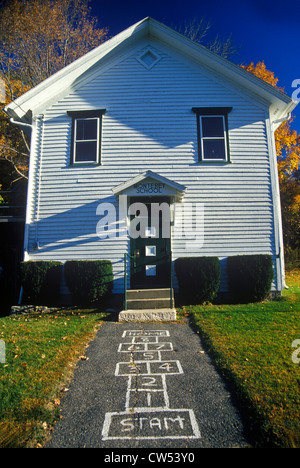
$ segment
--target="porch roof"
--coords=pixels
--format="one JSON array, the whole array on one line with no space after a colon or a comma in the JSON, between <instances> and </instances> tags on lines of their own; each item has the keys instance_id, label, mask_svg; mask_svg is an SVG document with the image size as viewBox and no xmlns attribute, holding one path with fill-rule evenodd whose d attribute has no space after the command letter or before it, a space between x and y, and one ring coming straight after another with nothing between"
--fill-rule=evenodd
<instances>
[{"instance_id":1,"label":"porch roof","mask_svg":"<svg viewBox=\"0 0 300 468\"><path fill-rule=\"evenodd\" d=\"M186 187L180 184L150 170L141 173L116 186L112 190L113 194L117 197L123 193L128 191L139 184L144 183L148 180L157 183L164 185L164 189L163 193L152 193L155 195L167 195L174 194L177 201L182 201L185 195ZM133 195L132 193L129 194ZM147 194L150 195L150 193Z\"/></svg>"}]
</instances>

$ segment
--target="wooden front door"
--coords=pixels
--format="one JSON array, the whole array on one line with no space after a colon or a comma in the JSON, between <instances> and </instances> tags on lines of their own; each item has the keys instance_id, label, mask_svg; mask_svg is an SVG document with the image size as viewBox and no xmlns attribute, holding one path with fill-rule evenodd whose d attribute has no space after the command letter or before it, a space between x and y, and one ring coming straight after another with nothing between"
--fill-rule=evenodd
<instances>
[{"instance_id":1,"label":"wooden front door","mask_svg":"<svg viewBox=\"0 0 300 468\"><path fill-rule=\"evenodd\" d=\"M170 287L171 250L170 241L170 201L169 197L132 197L130 201L131 207L136 203L142 203L144 206L142 210L137 209L135 213L130 216L130 222L134 222L134 236L130 236L130 253L133 258L131 258L131 288L136 289L140 288L142 289Z\"/></svg>"}]
</instances>

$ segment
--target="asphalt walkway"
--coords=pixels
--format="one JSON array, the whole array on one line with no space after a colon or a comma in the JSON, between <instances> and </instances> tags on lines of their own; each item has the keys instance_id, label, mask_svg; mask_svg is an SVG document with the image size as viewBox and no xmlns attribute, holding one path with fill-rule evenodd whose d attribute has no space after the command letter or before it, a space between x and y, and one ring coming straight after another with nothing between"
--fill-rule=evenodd
<instances>
[{"instance_id":1,"label":"asphalt walkway","mask_svg":"<svg viewBox=\"0 0 300 468\"><path fill-rule=\"evenodd\" d=\"M99 330L96 337L90 344L85 354L88 359L80 361L76 369L68 391L62 400L62 417L55 426L48 448L208 448L233 448L250 446L240 414L233 397L202 346L200 338L187 323L129 323L105 322Z\"/></svg>"}]
</instances>

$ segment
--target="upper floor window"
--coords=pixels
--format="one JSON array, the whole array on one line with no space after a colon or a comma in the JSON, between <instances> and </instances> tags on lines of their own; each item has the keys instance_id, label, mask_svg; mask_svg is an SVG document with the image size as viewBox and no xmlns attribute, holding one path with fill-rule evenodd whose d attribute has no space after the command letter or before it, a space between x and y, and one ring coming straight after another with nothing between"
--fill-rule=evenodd
<instances>
[{"instance_id":1,"label":"upper floor window","mask_svg":"<svg viewBox=\"0 0 300 468\"><path fill-rule=\"evenodd\" d=\"M101 138L102 116L105 112L105 110L94 110L92 111L68 111L68 115L72 116L72 136L71 159L71 164L100 164L101 160Z\"/></svg>"},{"instance_id":2,"label":"upper floor window","mask_svg":"<svg viewBox=\"0 0 300 468\"><path fill-rule=\"evenodd\" d=\"M228 119L227 117L232 108L228 107L218 108L210 107L212 108L198 108L195 107L191 109L197 114L198 147L199 161L206 162L204 161L213 162L225 162L230 160L229 151L228 126Z\"/></svg>"}]
</instances>

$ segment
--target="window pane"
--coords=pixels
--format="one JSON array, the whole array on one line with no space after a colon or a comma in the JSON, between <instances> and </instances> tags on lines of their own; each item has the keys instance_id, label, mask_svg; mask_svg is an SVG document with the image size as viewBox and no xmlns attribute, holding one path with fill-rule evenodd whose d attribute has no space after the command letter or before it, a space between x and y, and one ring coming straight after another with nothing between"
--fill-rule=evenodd
<instances>
[{"instance_id":1,"label":"window pane","mask_svg":"<svg viewBox=\"0 0 300 468\"><path fill-rule=\"evenodd\" d=\"M89 119L83 120L81 119L76 121L76 140L96 140L97 138L97 119Z\"/></svg>"},{"instance_id":2,"label":"window pane","mask_svg":"<svg viewBox=\"0 0 300 468\"><path fill-rule=\"evenodd\" d=\"M223 137L224 135L223 117L217 117L219 116L215 117L203 117L201 118L202 124L202 137Z\"/></svg>"},{"instance_id":3,"label":"window pane","mask_svg":"<svg viewBox=\"0 0 300 468\"><path fill-rule=\"evenodd\" d=\"M204 138L203 143L203 159L226 159L225 144L225 140L223 139L209 139L205 140Z\"/></svg>"},{"instance_id":4,"label":"window pane","mask_svg":"<svg viewBox=\"0 0 300 468\"><path fill-rule=\"evenodd\" d=\"M76 143L76 147L75 162L97 162L97 143L98 142L95 141L91 142L78 142Z\"/></svg>"}]
</instances>

